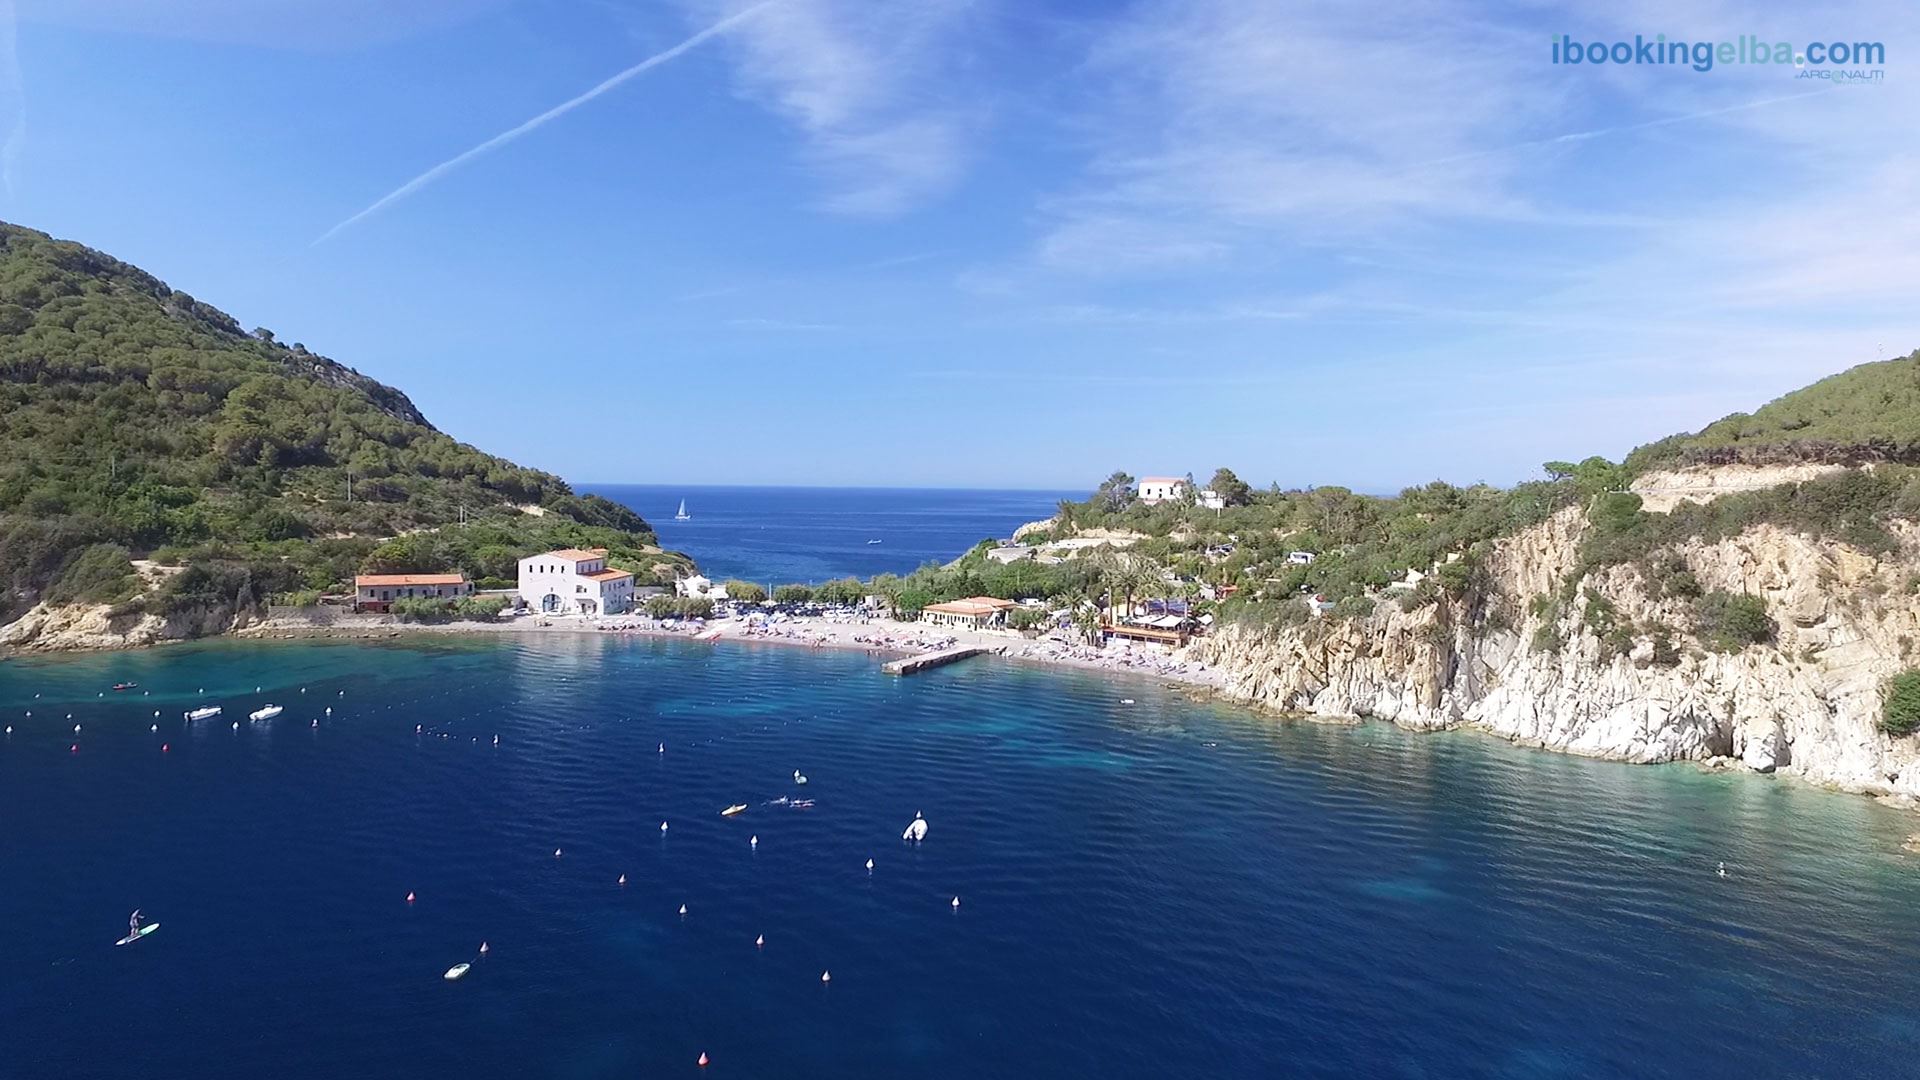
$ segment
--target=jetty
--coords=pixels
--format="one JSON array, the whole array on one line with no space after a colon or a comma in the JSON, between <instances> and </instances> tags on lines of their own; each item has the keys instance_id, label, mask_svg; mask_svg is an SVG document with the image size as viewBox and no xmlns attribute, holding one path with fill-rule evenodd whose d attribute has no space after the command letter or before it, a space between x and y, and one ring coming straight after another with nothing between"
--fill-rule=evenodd
<instances>
[{"instance_id":1,"label":"jetty","mask_svg":"<svg viewBox=\"0 0 1920 1080\"><path fill-rule=\"evenodd\" d=\"M950 664L991 650L980 646L962 646L894 660L883 664L882 669L887 674L906 675Z\"/></svg>"}]
</instances>

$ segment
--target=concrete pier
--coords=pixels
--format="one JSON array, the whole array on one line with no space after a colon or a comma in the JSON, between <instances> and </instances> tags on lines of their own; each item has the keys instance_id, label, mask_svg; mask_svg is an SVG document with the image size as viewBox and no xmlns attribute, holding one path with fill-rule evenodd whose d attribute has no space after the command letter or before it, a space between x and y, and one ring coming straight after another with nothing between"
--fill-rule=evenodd
<instances>
[{"instance_id":1,"label":"concrete pier","mask_svg":"<svg viewBox=\"0 0 1920 1080\"><path fill-rule=\"evenodd\" d=\"M905 675L945 665L990 651L986 648L978 646L962 646L930 653L921 654L887 662L881 668L886 674Z\"/></svg>"}]
</instances>

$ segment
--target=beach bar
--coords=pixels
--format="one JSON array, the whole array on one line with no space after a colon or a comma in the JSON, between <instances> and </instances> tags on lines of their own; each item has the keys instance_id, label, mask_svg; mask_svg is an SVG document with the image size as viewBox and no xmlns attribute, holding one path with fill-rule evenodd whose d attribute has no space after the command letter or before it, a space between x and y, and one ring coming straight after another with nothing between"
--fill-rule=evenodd
<instances>
[{"instance_id":1,"label":"beach bar","mask_svg":"<svg viewBox=\"0 0 1920 1080\"><path fill-rule=\"evenodd\" d=\"M1007 612L1019 606L1013 601L991 597L978 596L963 599L931 604L922 609L921 621L930 624L973 630L1001 628L1006 624Z\"/></svg>"}]
</instances>

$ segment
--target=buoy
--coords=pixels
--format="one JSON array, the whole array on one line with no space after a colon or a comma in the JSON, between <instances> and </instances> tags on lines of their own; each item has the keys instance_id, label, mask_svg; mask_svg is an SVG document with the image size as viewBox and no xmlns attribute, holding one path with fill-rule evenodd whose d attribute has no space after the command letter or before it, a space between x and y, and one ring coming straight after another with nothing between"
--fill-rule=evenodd
<instances>
[{"instance_id":1,"label":"buoy","mask_svg":"<svg viewBox=\"0 0 1920 1080\"><path fill-rule=\"evenodd\" d=\"M303 686L298 691L303 694L307 691L307 688Z\"/></svg>"},{"instance_id":2,"label":"buoy","mask_svg":"<svg viewBox=\"0 0 1920 1080\"><path fill-rule=\"evenodd\" d=\"M664 754L664 744L663 742L658 745L658 753Z\"/></svg>"},{"instance_id":3,"label":"buoy","mask_svg":"<svg viewBox=\"0 0 1920 1080\"><path fill-rule=\"evenodd\" d=\"M239 725L237 721L236 721L231 724L233 730L237 731Z\"/></svg>"},{"instance_id":4,"label":"buoy","mask_svg":"<svg viewBox=\"0 0 1920 1080\"><path fill-rule=\"evenodd\" d=\"M873 858L869 858L865 864L866 871L873 872L875 865Z\"/></svg>"},{"instance_id":5,"label":"buoy","mask_svg":"<svg viewBox=\"0 0 1920 1080\"><path fill-rule=\"evenodd\" d=\"M755 943L757 948L764 947L764 935L757 935Z\"/></svg>"},{"instance_id":6,"label":"buoy","mask_svg":"<svg viewBox=\"0 0 1920 1080\"><path fill-rule=\"evenodd\" d=\"M81 725L75 723L73 730L75 733L79 733L81 730Z\"/></svg>"},{"instance_id":7,"label":"buoy","mask_svg":"<svg viewBox=\"0 0 1920 1080\"><path fill-rule=\"evenodd\" d=\"M318 718L316 718L311 722L311 727L317 729L318 725Z\"/></svg>"},{"instance_id":8,"label":"buoy","mask_svg":"<svg viewBox=\"0 0 1920 1080\"><path fill-rule=\"evenodd\" d=\"M5 729L5 733L9 735L13 733L13 727L9 724Z\"/></svg>"},{"instance_id":9,"label":"buoy","mask_svg":"<svg viewBox=\"0 0 1920 1080\"><path fill-rule=\"evenodd\" d=\"M406 897L406 902L410 904L415 902L416 897L414 892L410 891Z\"/></svg>"},{"instance_id":10,"label":"buoy","mask_svg":"<svg viewBox=\"0 0 1920 1080\"><path fill-rule=\"evenodd\" d=\"M623 872L618 879L617 884L624 886L627 882L627 877Z\"/></svg>"},{"instance_id":11,"label":"buoy","mask_svg":"<svg viewBox=\"0 0 1920 1080\"><path fill-rule=\"evenodd\" d=\"M416 725L416 735L423 733L423 725Z\"/></svg>"},{"instance_id":12,"label":"buoy","mask_svg":"<svg viewBox=\"0 0 1920 1080\"><path fill-rule=\"evenodd\" d=\"M755 835L750 837L750 846L756 848L758 841L757 835Z\"/></svg>"},{"instance_id":13,"label":"buoy","mask_svg":"<svg viewBox=\"0 0 1920 1080\"><path fill-rule=\"evenodd\" d=\"M709 1063L708 1055L704 1051L698 1056L697 1065L701 1067L706 1067Z\"/></svg>"},{"instance_id":14,"label":"buoy","mask_svg":"<svg viewBox=\"0 0 1920 1080\"><path fill-rule=\"evenodd\" d=\"M326 707L324 710L325 715L329 715L330 717L332 711L330 707Z\"/></svg>"},{"instance_id":15,"label":"buoy","mask_svg":"<svg viewBox=\"0 0 1920 1080\"><path fill-rule=\"evenodd\" d=\"M955 909L959 908L961 903L959 898L956 895L951 902L951 907Z\"/></svg>"},{"instance_id":16,"label":"buoy","mask_svg":"<svg viewBox=\"0 0 1920 1080\"><path fill-rule=\"evenodd\" d=\"M161 715L159 710L155 710L153 714L154 717L158 717Z\"/></svg>"},{"instance_id":17,"label":"buoy","mask_svg":"<svg viewBox=\"0 0 1920 1080\"><path fill-rule=\"evenodd\" d=\"M170 752L170 744L163 743L162 748L163 752Z\"/></svg>"},{"instance_id":18,"label":"buoy","mask_svg":"<svg viewBox=\"0 0 1920 1080\"><path fill-rule=\"evenodd\" d=\"M498 746L500 742L500 737L496 734L492 738L492 745Z\"/></svg>"},{"instance_id":19,"label":"buoy","mask_svg":"<svg viewBox=\"0 0 1920 1080\"><path fill-rule=\"evenodd\" d=\"M150 725L150 732L157 732L157 724L152 724L154 725Z\"/></svg>"},{"instance_id":20,"label":"buoy","mask_svg":"<svg viewBox=\"0 0 1920 1080\"><path fill-rule=\"evenodd\" d=\"M831 983L831 978L830 971L823 971L820 981L824 984Z\"/></svg>"},{"instance_id":21,"label":"buoy","mask_svg":"<svg viewBox=\"0 0 1920 1080\"><path fill-rule=\"evenodd\" d=\"M70 753L77 753L78 748L76 743L70 746Z\"/></svg>"},{"instance_id":22,"label":"buoy","mask_svg":"<svg viewBox=\"0 0 1920 1080\"><path fill-rule=\"evenodd\" d=\"M489 947L486 942L482 942L478 951L480 955L486 955L489 951Z\"/></svg>"},{"instance_id":23,"label":"buoy","mask_svg":"<svg viewBox=\"0 0 1920 1080\"><path fill-rule=\"evenodd\" d=\"M660 826L660 830L663 834L668 831L668 822L663 821Z\"/></svg>"},{"instance_id":24,"label":"buoy","mask_svg":"<svg viewBox=\"0 0 1920 1080\"><path fill-rule=\"evenodd\" d=\"M684 916L688 914L687 907L684 903L678 908L678 915Z\"/></svg>"},{"instance_id":25,"label":"buoy","mask_svg":"<svg viewBox=\"0 0 1920 1080\"><path fill-rule=\"evenodd\" d=\"M563 853L561 848L556 848L553 854L556 859L561 858Z\"/></svg>"}]
</instances>

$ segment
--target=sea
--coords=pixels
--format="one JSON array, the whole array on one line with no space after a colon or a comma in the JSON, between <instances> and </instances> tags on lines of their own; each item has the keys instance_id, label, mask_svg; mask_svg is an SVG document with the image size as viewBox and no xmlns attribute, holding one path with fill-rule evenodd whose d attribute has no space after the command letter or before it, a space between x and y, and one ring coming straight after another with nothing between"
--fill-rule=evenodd
<instances>
[{"instance_id":1,"label":"sea","mask_svg":"<svg viewBox=\"0 0 1920 1080\"><path fill-rule=\"evenodd\" d=\"M1052 516L1061 498L1084 499L1085 492L951 489L621 485L582 485L580 489L628 505L648 521L667 548L691 554L703 574L716 581L735 577L764 584L817 583L849 575L865 579L880 573L905 574L928 562L950 562L984 539L1005 539L1022 524ZM685 502L690 520L674 520L681 501Z\"/></svg>"},{"instance_id":2,"label":"sea","mask_svg":"<svg viewBox=\"0 0 1920 1080\"><path fill-rule=\"evenodd\" d=\"M1920 1039L1920 865L1900 851L1911 814L1782 779L1605 762L1517 748L1484 735L1291 721L1193 698L1151 678L1055 670L984 657L907 678L883 676L873 655L790 647L559 633L365 642L222 642L0 663L0 977L0 1075L21 1078L692 1078L1911 1077ZM135 908L162 929L116 948ZM931 827L917 846L900 837L917 812ZM213 703L219 719L188 723L184 711ZM267 722L246 715L269 701L286 710Z\"/></svg>"}]
</instances>

